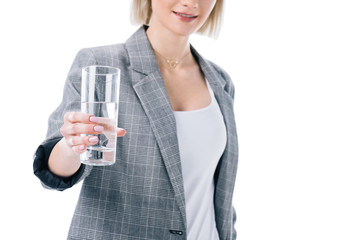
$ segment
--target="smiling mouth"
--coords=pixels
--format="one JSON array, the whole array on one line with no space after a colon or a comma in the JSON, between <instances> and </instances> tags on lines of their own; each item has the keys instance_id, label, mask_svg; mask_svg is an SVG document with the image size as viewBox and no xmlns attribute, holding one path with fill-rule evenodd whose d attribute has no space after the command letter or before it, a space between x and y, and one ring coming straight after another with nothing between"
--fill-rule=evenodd
<instances>
[{"instance_id":1,"label":"smiling mouth","mask_svg":"<svg viewBox=\"0 0 360 240\"><path fill-rule=\"evenodd\" d=\"M198 17L196 15L192 15L178 12L174 11L172 12L175 13L177 15L182 17L194 19Z\"/></svg>"}]
</instances>

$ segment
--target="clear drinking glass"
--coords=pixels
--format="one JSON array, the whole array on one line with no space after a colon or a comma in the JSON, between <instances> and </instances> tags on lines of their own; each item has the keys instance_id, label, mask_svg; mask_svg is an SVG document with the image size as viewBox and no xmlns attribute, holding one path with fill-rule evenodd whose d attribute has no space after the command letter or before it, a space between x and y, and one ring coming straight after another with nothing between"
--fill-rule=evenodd
<instances>
[{"instance_id":1,"label":"clear drinking glass","mask_svg":"<svg viewBox=\"0 0 360 240\"><path fill-rule=\"evenodd\" d=\"M82 112L96 116L99 120L97 124L104 127L104 131L98 135L99 141L96 145L87 146L86 151L79 156L82 163L90 165L102 166L114 164L116 159L117 128L118 114L118 104L120 84L120 69L111 67L94 65L85 67L82 70L81 106L81 110ZM93 135L85 135L89 137Z\"/></svg>"}]
</instances>

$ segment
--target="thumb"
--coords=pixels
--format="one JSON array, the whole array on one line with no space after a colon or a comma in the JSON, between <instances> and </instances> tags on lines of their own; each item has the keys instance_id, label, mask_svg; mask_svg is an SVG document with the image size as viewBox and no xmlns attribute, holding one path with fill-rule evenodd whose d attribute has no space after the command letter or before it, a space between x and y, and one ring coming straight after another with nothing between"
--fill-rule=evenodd
<instances>
[{"instance_id":1,"label":"thumb","mask_svg":"<svg viewBox=\"0 0 360 240\"><path fill-rule=\"evenodd\" d=\"M117 128L117 137L121 137L125 136L126 132L126 130L121 128Z\"/></svg>"}]
</instances>

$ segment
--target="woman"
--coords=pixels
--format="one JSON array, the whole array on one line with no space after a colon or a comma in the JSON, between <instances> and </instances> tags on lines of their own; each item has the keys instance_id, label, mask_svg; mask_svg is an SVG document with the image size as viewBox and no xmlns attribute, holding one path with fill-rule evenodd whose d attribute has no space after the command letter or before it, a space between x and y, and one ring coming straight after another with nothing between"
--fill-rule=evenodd
<instances>
[{"instance_id":1,"label":"woman","mask_svg":"<svg viewBox=\"0 0 360 240\"><path fill-rule=\"evenodd\" d=\"M70 70L65 86L62 103L50 117L47 138L37 150L34 162L34 172L47 188L64 190L84 179L82 188L67 239L204 239L208 240L223 239L236 239L235 222L235 212L232 206L232 201L237 165L238 151L236 130L233 109L234 87L228 75L219 67L201 57L189 43L189 36L197 31L214 33L221 17L223 1L207 0L138 0L133 2L135 16L145 24L123 44L84 49L79 52ZM86 146L94 144L99 140L79 134L100 134L103 130L95 117L80 112L80 96L81 68L89 65L106 65L121 68L121 80L118 121L122 128L118 128L117 160L114 165L105 167L94 167L80 164L79 154L85 151Z\"/></svg>"}]
</instances>

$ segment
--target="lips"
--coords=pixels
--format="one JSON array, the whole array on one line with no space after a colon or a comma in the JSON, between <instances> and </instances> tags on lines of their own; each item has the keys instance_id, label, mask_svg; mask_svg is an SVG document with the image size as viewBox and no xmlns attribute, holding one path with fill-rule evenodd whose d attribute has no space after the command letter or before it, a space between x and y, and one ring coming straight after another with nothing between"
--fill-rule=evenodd
<instances>
[{"instance_id":1,"label":"lips","mask_svg":"<svg viewBox=\"0 0 360 240\"><path fill-rule=\"evenodd\" d=\"M194 21L197 17L197 15L195 15L187 13L173 11L173 12L177 18L185 22L190 22Z\"/></svg>"}]
</instances>

